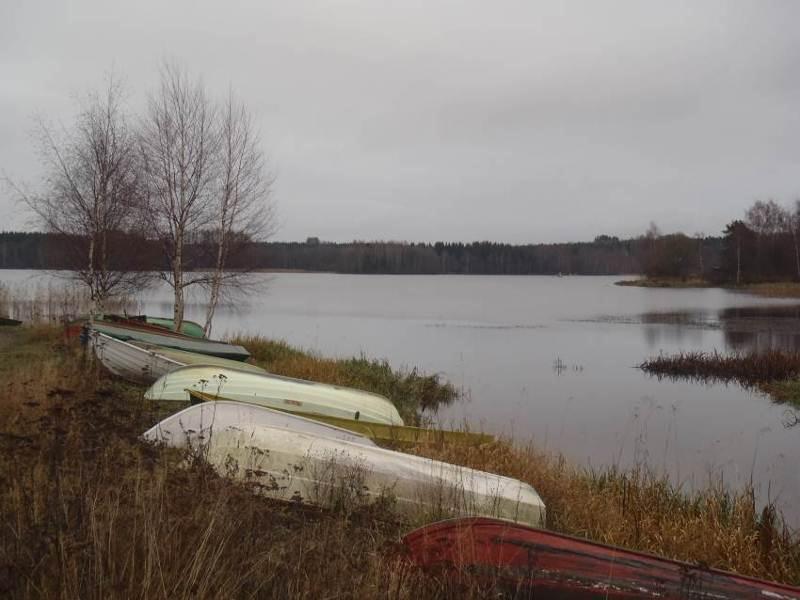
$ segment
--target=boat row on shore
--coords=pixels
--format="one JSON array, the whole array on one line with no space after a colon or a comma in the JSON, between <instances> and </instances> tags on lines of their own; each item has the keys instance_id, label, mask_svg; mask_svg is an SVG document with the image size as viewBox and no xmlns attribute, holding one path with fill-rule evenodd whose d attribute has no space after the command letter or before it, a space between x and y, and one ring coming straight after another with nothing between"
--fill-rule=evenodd
<instances>
[{"instance_id":1,"label":"boat row on shore","mask_svg":"<svg viewBox=\"0 0 800 600\"><path fill-rule=\"evenodd\" d=\"M175 328L172 319L107 317L92 323L89 337L97 358L111 373L138 384L149 385L144 398L181 408L146 431L142 438L200 456L222 476L245 482L259 493L275 499L323 506L386 502L412 523L429 523L403 537L406 560L417 567L451 579L458 585L479 585L492 597L612 599L653 598L686 598L800 600L800 589L592 542L544 530L547 510L535 488L516 479L379 447L375 441L391 443L442 441L482 444L494 438L470 432L452 432L406 426L395 406L387 398L360 390L279 376L246 362L249 353L242 347L203 338L201 326Z\"/></svg>"},{"instance_id":2,"label":"boat row on shore","mask_svg":"<svg viewBox=\"0 0 800 600\"><path fill-rule=\"evenodd\" d=\"M358 501L370 502L389 497L398 511L408 514L483 515L543 526L546 507L532 486L510 478L378 447L373 440L398 443L453 440L476 444L492 441L491 436L469 432L453 432L406 426L394 403L382 396L361 390L274 375L246 362L229 360L230 349L214 347L215 354L198 354L185 349L208 342L197 337L188 344L185 336L172 331L158 332L159 325L115 319L92 323L90 338L96 356L109 371L128 380L149 386L143 397L156 402L190 406L168 417L144 434L146 439L203 453L204 458L221 473L234 478L254 480L263 494L278 498L321 504L344 489L357 491ZM151 343L158 335L168 340L169 348Z\"/></svg>"}]
</instances>

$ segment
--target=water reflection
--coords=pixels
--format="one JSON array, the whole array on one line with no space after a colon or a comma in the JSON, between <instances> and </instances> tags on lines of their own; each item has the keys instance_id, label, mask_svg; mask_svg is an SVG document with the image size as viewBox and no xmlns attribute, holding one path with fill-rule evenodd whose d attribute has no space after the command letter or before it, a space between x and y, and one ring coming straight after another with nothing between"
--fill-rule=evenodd
<instances>
[{"instance_id":1,"label":"water reflection","mask_svg":"<svg viewBox=\"0 0 800 600\"><path fill-rule=\"evenodd\" d=\"M719 311L719 318L727 349L741 352L762 351L776 349L796 352L800 350L800 305L789 306L725 308Z\"/></svg>"},{"instance_id":2,"label":"water reflection","mask_svg":"<svg viewBox=\"0 0 800 600\"><path fill-rule=\"evenodd\" d=\"M715 311L654 312L626 318L624 322L639 324L648 347L654 350L662 347L666 344L691 347L702 345L705 332L721 330L724 347L718 350L741 352L762 351L776 349L796 352L800 351L800 305L787 306L760 306L725 308ZM623 322L620 318L603 318L608 322Z\"/></svg>"}]
</instances>

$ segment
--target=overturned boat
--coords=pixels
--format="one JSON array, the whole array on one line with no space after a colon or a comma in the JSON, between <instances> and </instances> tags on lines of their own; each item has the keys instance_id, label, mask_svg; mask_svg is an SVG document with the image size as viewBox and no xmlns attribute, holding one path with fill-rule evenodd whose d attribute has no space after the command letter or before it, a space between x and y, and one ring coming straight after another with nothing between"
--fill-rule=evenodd
<instances>
[{"instance_id":1,"label":"overturned boat","mask_svg":"<svg viewBox=\"0 0 800 600\"><path fill-rule=\"evenodd\" d=\"M190 401L189 390L203 392L212 397L219 397L227 400L243 402L289 411L395 425L404 425L403 421L395 406L386 397L360 390L263 373L256 373L224 367L188 366L174 370L158 379L145 393L145 398L160 401Z\"/></svg>"},{"instance_id":2,"label":"overturned boat","mask_svg":"<svg viewBox=\"0 0 800 600\"><path fill-rule=\"evenodd\" d=\"M244 361L250 356L248 351L241 346L229 344L225 342L195 338L174 332L160 326L134 321L129 319L124 322L95 321L90 325L93 330L123 341L136 341L159 346L239 361Z\"/></svg>"},{"instance_id":3,"label":"overturned boat","mask_svg":"<svg viewBox=\"0 0 800 600\"><path fill-rule=\"evenodd\" d=\"M370 439L354 432L288 413L250 404L226 401L213 401L193 405L164 419L143 434L144 439L169 446L199 450L215 435L229 429L244 431L253 426L262 425L302 432L369 446L375 445Z\"/></svg>"},{"instance_id":4,"label":"overturned boat","mask_svg":"<svg viewBox=\"0 0 800 600\"><path fill-rule=\"evenodd\" d=\"M310 413L294 412L294 414L316 420L326 424L358 433L372 439L398 443L421 443L430 442L439 443L444 442L477 445L494 441L493 435L466 431L452 431L420 427L393 425L314 414ZM193 403L209 402L226 399L224 393L217 396L199 391L189 389L188 393Z\"/></svg>"},{"instance_id":5,"label":"overturned boat","mask_svg":"<svg viewBox=\"0 0 800 600\"><path fill-rule=\"evenodd\" d=\"M174 332L176 332L175 321L173 318L165 317L158 317L146 315L130 315L102 314L95 317L95 321L102 321L122 324L147 325L154 326ZM183 320L180 329L178 333L196 338L205 338L205 333L204 329L200 324L193 321Z\"/></svg>"},{"instance_id":6,"label":"overturned boat","mask_svg":"<svg viewBox=\"0 0 800 600\"><path fill-rule=\"evenodd\" d=\"M180 333L192 337L201 338L205 339L205 330L200 324L193 321L183 320L180 329ZM146 316L145 314L144 318L147 323L164 327L173 331L176 331L174 318Z\"/></svg>"},{"instance_id":7,"label":"overturned boat","mask_svg":"<svg viewBox=\"0 0 800 600\"><path fill-rule=\"evenodd\" d=\"M430 459L311 433L264 425L251 425L237 428L230 427L211 436L203 449L204 458L221 474L246 481L261 493L274 498L326 507L349 502L359 504L386 503L412 520L425 520L460 515L486 516L542 527L545 522L545 505L532 487L518 480Z\"/></svg>"},{"instance_id":8,"label":"overturned boat","mask_svg":"<svg viewBox=\"0 0 800 600\"><path fill-rule=\"evenodd\" d=\"M457 580L464 578L486 586L492 597L501 596L548 599L620 600L638 598L671 599L758 600L800 600L800 588L773 583L715 569L606 545L570 536L487 518L462 518L434 523L411 532L402 539L410 558L418 567L438 573L446 573Z\"/></svg>"},{"instance_id":9,"label":"overturned boat","mask_svg":"<svg viewBox=\"0 0 800 600\"><path fill-rule=\"evenodd\" d=\"M135 341L125 341L114 338L95 330L90 336L90 342L97 357L106 369L115 375L134 383L150 385L161 377L174 370L188 365L235 366L239 369L260 373L266 373L260 367L211 355L200 354L167 348Z\"/></svg>"}]
</instances>

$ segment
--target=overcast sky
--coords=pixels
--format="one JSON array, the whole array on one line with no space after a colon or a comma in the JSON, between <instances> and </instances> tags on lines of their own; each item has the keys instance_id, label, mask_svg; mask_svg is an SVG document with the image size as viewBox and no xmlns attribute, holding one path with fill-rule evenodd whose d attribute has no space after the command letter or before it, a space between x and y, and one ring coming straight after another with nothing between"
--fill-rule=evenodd
<instances>
[{"instance_id":1,"label":"overcast sky","mask_svg":"<svg viewBox=\"0 0 800 600\"><path fill-rule=\"evenodd\" d=\"M596 234L638 235L654 220L662 230L715 233L756 199L773 198L786 205L800 196L800 1L564 1L422 1L366 2L113 0L76 1L1 0L0 5L0 172L36 185L38 166L30 135L34 113L69 124L75 110L75 96L99 85L112 65L128 82L130 111L138 113L157 82L159 65L165 57L180 61L221 98L231 85L254 112L276 181L274 192L282 225L275 239L398 239L415 241L488 239L518 243L592 239ZM1 230L23 225L26 218L3 190L0 195Z\"/></svg>"}]
</instances>

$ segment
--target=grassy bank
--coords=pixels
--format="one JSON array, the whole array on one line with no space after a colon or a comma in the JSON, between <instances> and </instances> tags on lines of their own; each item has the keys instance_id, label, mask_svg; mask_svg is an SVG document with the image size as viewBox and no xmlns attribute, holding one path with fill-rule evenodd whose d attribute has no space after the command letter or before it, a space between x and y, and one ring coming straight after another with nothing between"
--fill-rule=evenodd
<instances>
[{"instance_id":1,"label":"grassy bank","mask_svg":"<svg viewBox=\"0 0 800 600\"><path fill-rule=\"evenodd\" d=\"M711 284L704 280L699 278L688 278L684 279L676 278L639 278L639 279L616 281L614 285L636 287L659 288L698 288L711 287Z\"/></svg>"},{"instance_id":2,"label":"grassy bank","mask_svg":"<svg viewBox=\"0 0 800 600\"><path fill-rule=\"evenodd\" d=\"M678 378L686 378L703 381L733 381L747 388L756 388L772 396L776 401L790 403L800 407L800 353L777 350L762 352L722 354L717 352L690 352L659 356L643 362L639 367L649 373L659 376Z\"/></svg>"},{"instance_id":3,"label":"grassy bank","mask_svg":"<svg viewBox=\"0 0 800 600\"><path fill-rule=\"evenodd\" d=\"M720 286L699 278L649 278L643 277L637 279L617 281L615 285L623 286L653 288L697 288L720 287L764 297L779 298L800 298L800 282L784 282L754 283L739 285L724 285Z\"/></svg>"},{"instance_id":4,"label":"grassy bank","mask_svg":"<svg viewBox=\"0 0 800 600\"><path fill-rule=\"evenodd\" d=\"M399 558L397 539L410 525L397 520L389 507L362 506L326 511L268 501L251 493L247 487L218 477L198 460L186 465L182 454L145 444L137 437L163 414L141 399L141 390L108 377L72 342L64 342L56 329L24 329L0 332L0 373L3 377L0 405L0 591L3 597L158 598L192 597L335 598L379 597L409 599L480 597L477 589L448 590L441 582L408 569ZM642 469L625 472L614 470L589 471L572 466L558 456L501 441L480 446L437 444L415 446L411 452L516 477L533 485L547 502L549 525L555 530L790 583L800 583L800 542L784 525L774 507L758 508L749 489L734 494L717 485L691 494ZM320 364L302 373L347 373L348 361L330 361L306 355L301 362L293 349L260 341L249 346L258 360L274 366L290 361ZM372 391L385 391L386 383L379 378Z\"/></svg>"},{"instance_id":5,"label":"grassy bank","mask_svg":"<svg viewBox=\"0 0 800 600\"><path fill-rule=\"evenodd\" d=\"M765 297L780 298L800 298L800 283L796 282L778 282L774 283L766 283L750 284L737 288L752 294Z\"/></svg>"}]
</instances>

